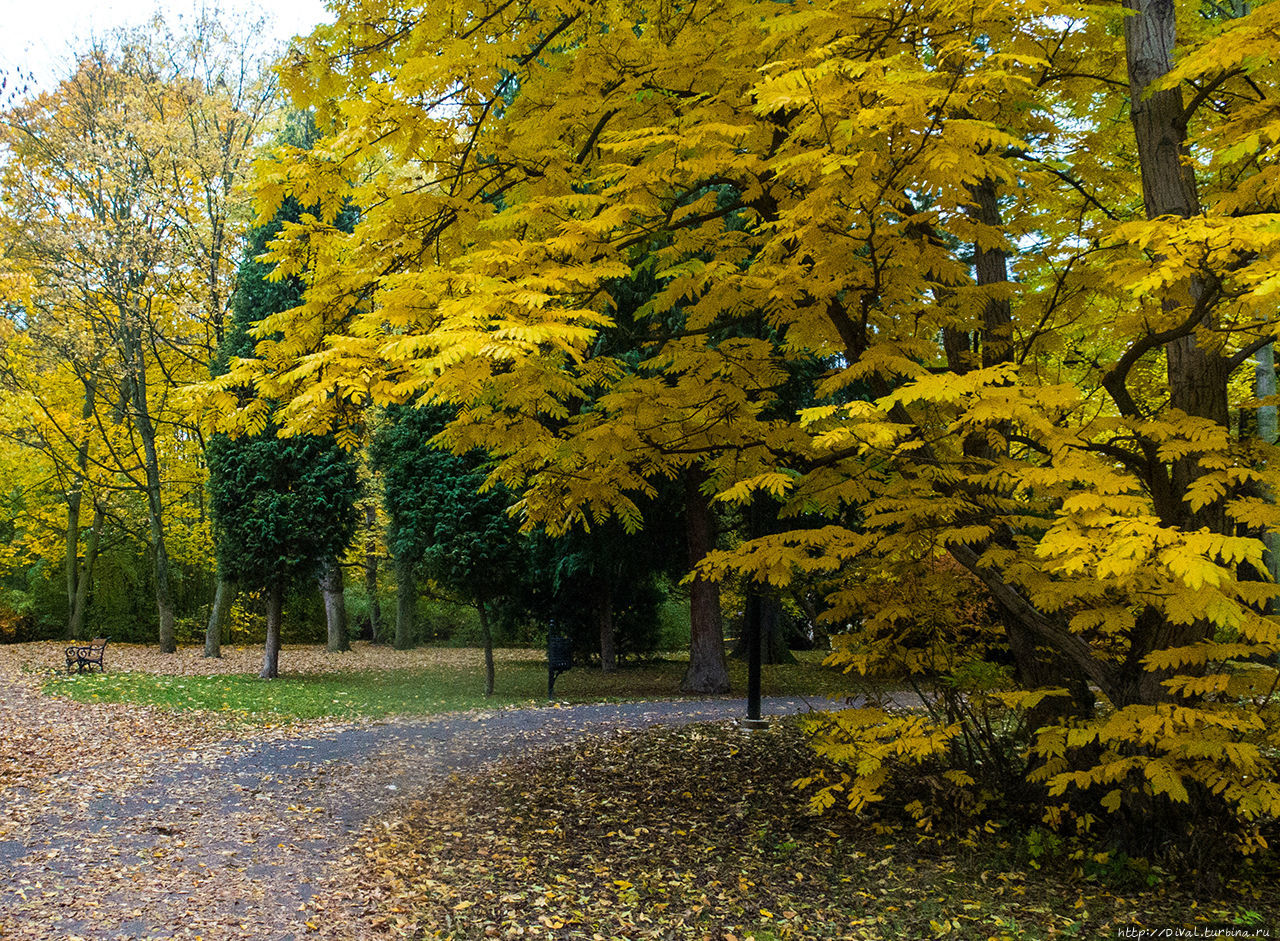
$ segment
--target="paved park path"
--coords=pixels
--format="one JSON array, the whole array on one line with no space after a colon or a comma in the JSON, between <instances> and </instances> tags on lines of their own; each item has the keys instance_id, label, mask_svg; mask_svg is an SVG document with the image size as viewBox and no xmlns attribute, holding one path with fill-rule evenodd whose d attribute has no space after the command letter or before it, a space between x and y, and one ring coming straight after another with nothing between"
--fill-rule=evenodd
<instances>
[{"instance_id":1,"label":"paved park path","mask_svg":"<svg viewBox=\"0 0 1280 941\"><path fill-rule=\"evenodd\" d=\"M87 768L60 780L37 815L0 843L0 939L252 939L361 938L356 900L341 914L324 901L340 884L352 842L367 821L448 782L449 775L473 771L491 762L613 731L732 718L745 714L742 699L512 709L370 723L262 742L229 741L150 756L136 767L120 768L118 784L110 767ZM770 699L764 704L766 716L806 711L810 705L801 699Z\"/></svg>"}]
</instances>

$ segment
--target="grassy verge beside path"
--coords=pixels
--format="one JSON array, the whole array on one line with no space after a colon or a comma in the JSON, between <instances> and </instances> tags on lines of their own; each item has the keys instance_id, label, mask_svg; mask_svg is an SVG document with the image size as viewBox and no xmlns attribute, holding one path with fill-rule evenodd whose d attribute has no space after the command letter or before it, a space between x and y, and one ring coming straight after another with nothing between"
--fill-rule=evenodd
<instances>
[{"instance_id":1,"label":"grassy verge beside path","mask_svg":"<svg viewBox=\"0 0 1280 941\"><path fill-rule=\"evenodd\" d=\"M292 648L282 653L282 676L265 682L248 672L224 672L222 661L196 661L188 650L169 660L152 648L108 647L108 673L79 676L52 675L45 683L46 692L86 702L128 702L184 710L207 710L286 718L347 718L430 714L471 709L545 703L547 675L542 651L499 651L496 695L484 698L482 656L479 650L431 649L402 652L360 645L353 654L326 654L316 648ZM556 680L556 700L570 703L675 697L687 663L673 658L626 668L606 675L591 667L578 667ZM847 694L849 684L838 672L822 667L820 652L802 654L799 664L764 667L764 695L822 698ZM744 664L731 662L731 675L736 695L741 696L746 684ZM246 651L234 651L229 659L244 671Z\"/></svg>"}]
</instances>

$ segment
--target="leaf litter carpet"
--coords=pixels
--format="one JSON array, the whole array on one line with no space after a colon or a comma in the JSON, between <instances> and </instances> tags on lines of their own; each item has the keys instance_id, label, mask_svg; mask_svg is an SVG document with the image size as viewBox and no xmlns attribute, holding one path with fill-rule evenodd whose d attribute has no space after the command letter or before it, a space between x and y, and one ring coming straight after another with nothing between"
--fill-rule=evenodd
<instances>
[{"instance_id":1,"label":"leaf litter carpet","mask_svg":"<svg viewBox=\"0 0 1280 941\"><path fill-rule=\"evenodd\" d=\"M323 721L281 726L235 727L211 714L178 714L120 704L81 704L42 695L35 677L0 667L0 940L41 939L355 939L371 935L364 903L351 898L352 845L366 823L449 782L449 777L499 760L617 730L727 718L743 714L741 700L615 704L460 713L425 719L348 723ZM766 711L775 714L805 709L800 700L771 700Z\"/></svg>"}]
</instances>

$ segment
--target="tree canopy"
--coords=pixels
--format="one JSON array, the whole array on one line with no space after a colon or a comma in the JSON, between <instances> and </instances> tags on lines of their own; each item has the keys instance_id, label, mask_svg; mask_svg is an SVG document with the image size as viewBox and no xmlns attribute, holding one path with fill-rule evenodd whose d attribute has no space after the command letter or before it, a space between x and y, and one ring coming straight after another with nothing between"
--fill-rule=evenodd
<instances>
[{"instance_id":1,"label":"tree canopy","mask_svg":"<svg viewBox=\"0 0 1280 941\"><path fill-rule=\"evenodd\" d=\"M13 82L0 113L0 394L6 446L16 449L28 483L43 491L15 536L25 560L57 559L66 576L66 632L82 635L96 561L106 561L129 587L94 593L102 616L108 595L155 594L154 615L133 608L123 620L149 625L167 651L175 649L175 626L194 579L183 577L207 567L211 556L198 422L176 390L207 378L207 364L223 333L250 203L244 187L263 130L273 120L279 95L252 26L235 27L213 10L198 15L169 25L159 16L145 29L111 31L74 52L56 86L24 94Z\"/></svg>"},{"instance_id":2,"label":"tree canopy","mask_svg":"<svg viewBox=\"0 0 1280 941\"><path fill-rule=\"evenodd\" d=\"M509 513L512 498L504 488L485 489L484 454L458 455L432 447L432 440L447 423L448 413L438 408L391 407L376 432L369 452L374 467L382 476L384 502L389 519L387 541L403 579L415 567L445 591L474 606L480 615L485 653L487 696L494 690L493 641L490 620L496 602L518 594L521 582L526 578L527 550Z\"/></svg>"},{"instance_id":3,"label":"tree canopy","mask_svg":"<svg viewBox=\"0 0 1280 941\"><path fill-rule=\"evenodd\" d=\"M219 575L245 589L268 592L268 637L264 676L275 676L281 601L284 590L303 579L311 579L348 548L356 529L355 506L361 490L355 459L329 435L278 436L270 420L259 432L235 437L214 433L206 449L209 472L209 508L215 524ZM282 226L298 219L302 210L293 203L281 209L274 221L250 233L248 253L239 275L231 326L218 359L224 363L253 351L250 331L266 316L298 304L304 289L297 278L272 279L269 269L255 258Z\"/></svg>"},{"instance_id":4,"label":"tree canopy","mask_svg":"<svg viewBox=\"0 0 1280 941\"><path fill-rule=\"evenodd\" d=\"M1259 536L1279 524L1274 443L1252 437L1232 416L1253 399L1243 365L1276 335L1272 298L1279 282L1275 3L1236 12L1142 0L1111 7L1044 0L999 4L830 0L804 5L702 0L671 6L477 2L397 13L358 1L296 54L282 81L329 129L313 151L292 153L259 179L262 208L294 195L320 210L282 233L267 257L312 281L304 303L267 321L290 338L231 376L282 402L280 420L296 432L347 428L366 405L422 398L457 410L442 438L461 454L479 446L493 457L490 481L512 487L527 525L555 532L615 517L634 530L659 482L695 470L715 500L739 504L766 492L797 522L702 560L703 574L742 573L775 586L824 581L825 617L835 625L922 617L911 597L889 612L870 586L945 555L982 586L1020 693L1006 702L1034 715L1030 775L1043 794L1113 811L1182 805L1221 808L1239 823L1243 847L1258 819L1280 813L1271 661L1280 642ZM913 761L965 750L962 721L910 727L888 715L857 712L833 718L827 753L848 759L850 742L906 735ZM628 357L596 347L619 310L610 287L636 277L657 279ZM894 763L886 760L819 792L860 806L880 795ZM821 363L798 407L778 404L800 363ZM353 233L331 225L346 198L363 207ZM863 665L856 631L838 656Z\"/></svg>"},{"instance_id":5,"label":"tree canopy","mask_svg":"<svg viewBox=\"0 0 1280 941\"><path fill-rule=\"evenodd\" d=\"M834 635L831 662L855 674L904 675L931 692L927 716L857 708L815 722L812 739L841 770L810 781L814 806L870 807L920 765L958 805L979 806L996 792L1053 825L1085 827L1103 811L1132 835L1148 823L1193 846L1187 819L1222 828L1224 851L1254 853L1280 814L1280 627L1274 577L1280 522L1274 352L1280 321L1280 3L816 0L812 2L463 0L433 5L344 0L335 20L292 48L278 76L311 128L262 144L250 209L241 181L275 101L273 85L206 56L227 38L122 36L78 58L60 86L7 103L0 126L0 445L13 538L0 553L7 599L56 583L68 633L81 633L102 559L153 594L165 649L209 568L210 515L222 534L224 573L276 587L347 545L355 472L343 453L380 439L393 553L487 610L518 569L516 528L556 554L561 575L596 577L637 538L653 549L675 533L665 503L682 505L684 546L666 551L689 586L693 627L687 689L727 689L718 582L755 599L796 599ZM250 243L236 291L229 288L242 237ZM370 593L377 596L376 544L365 551Z\"/></svg>"}]
</instances>

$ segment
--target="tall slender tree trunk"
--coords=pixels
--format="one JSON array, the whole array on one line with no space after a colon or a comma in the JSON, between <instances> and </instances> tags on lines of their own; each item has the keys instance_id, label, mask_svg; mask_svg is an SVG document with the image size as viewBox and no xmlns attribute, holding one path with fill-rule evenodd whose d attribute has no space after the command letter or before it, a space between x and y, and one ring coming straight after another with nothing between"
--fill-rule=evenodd
<instances>
[{"instance_id":1,"label":"tall slender tree trunk","mask_svg":"<svg viewBox=\"0 0 1280 941\"><path fill-rule=\"evenodd\" d=\"M75 605L79 584L82 579L79 556L79 534L82 493L77 485L67 495L67 518L64 557L66 592L68 604L68 614L64 638L70 640L79 638L82 625L78 624L75 615Z\"/></svg>"},{"instance_id":2,"label":"tall slender tree trunk","mask_svg":"<svg viewBox=\"0 0 1280 941\"><path fill-rule=\"evenodd\" d=\"M265 679L278 677L278 663L281 644L281 627L283 604L283 588L281 584L275 583L268 588L267 603L267 629L263 663L259 677Z\"/></svg>"},{"instance_id":3,"label":"tall slender tree trunk","mask_svg":"<svg viewBox=\"0 0 1280 941\"><path fill-rule=\"evenodd\" d=\"M1256 358L1255 379L1255 396L1260 399L1276 396L1276 385L1274 344L1269 343L1259 351ZM1257 436L1268 443L1274 444L1280 436L1276 405L1262 405L1257 410ZM1280 583L1280 535L1267 531L1262 537L1267 549L1266 561L1273 583ZM1276 495L1268 493L1268 499L1274 500Z\"/></svg>"},{"instance_id":4,"label":"tall slender tree trunk","mask_svg":"<svg viewBox=\"0 0 1280 941\"><path fill-rule=\"evenodd\" d=\"M176 653L175 615L170 578L170 563L168 557L163 517L162 478L156 443L156 434L149 407L146 363L140 325L122 329L129 373L126 379L130 387L129 399L134 428L143 446L145 482L157 606L159 618L158 638L161 652ZM137 318L136 313L121 308L122 323L129 323Z\"/></svg>"},{"instance_id":5,"label":"tall slender tree trunk","mask_svg":"<svg viewBox=\"0 0 1280 941\"><path fill-rule=\"evenodd\" d=\"M368 613L365 627L366 639L374 643L378 642L381 612L378 594L378 546L377 509L371 499L365 507L366 521L366 536L364 566L364 580L366 596L368 600Z\"/></svg>"},{"instance_id":6,"label":"tall slender tree trunk","mask_svg":"<svg viewBox=\"0 0 1280 941\"><path fill-rule=\"evenodd\" d=\"M690 663L680 687L683 692L708 693L729 692L730 686L724 644L719 585L701 578L693 580L690 591L690 616L691 624ZM707 476L701 469L691 468L685 474L685 497L687 538L690 567L695 566L711 551L714 541L714 523L710 502L700 489Z\"/></svg>"},{"instance_id":7,"label":"tall slender tree trunk","mask_svg":"<svg viewBox=\"0 0 1280 941\"><path fill-rule=\"evenodd\" d=\"M1006 289L1009 282L1008 252L997 240L1004 229L996 180L986 177L968 185L969 201L966 211L970 219L990 230L977 233L973 245L975 285L988 290L980 322L972 333L962 325L943 328L943 346L950 371L963 375L978 367L987 368L1014 362L1012 306ZM1031 609L1019 595L1020 607L1008 604L1014 593L1002 582L1002 591L992 591L991 598L1000 615L1020 681L1032 687L1066 685L1073 691L1072 700L1045 698L1039 715L1033 710L1030 720L1034 729L1066 712L1091 710L1094 698L1080 672L1072 662L1037 643L1036 624L1024 617ZM971 474L981 473L1008 453L1008 438L1012 429L1009 421L997 421L966 435L962 445ZM956 561L972 570L972 559L977 557L974 546L955 546L950 550ZM999 527L991 540L1010 548L1014 537L1007 527ZM956 491L981 500L981 485L965 481Z\"/></svg>"},{"instance_id":8,"label":"tall slender tree trunk","mask_svg":"<svg viewBox=\"0 0 1280 941\"><path fill-rule=\"evenodd\" d=\"M601 669L603 673L611 673L617 671L617 649L615 625L613 615L613 594L611 584L606 580L601 586L596 601L594 612L599 634L600 646Z\"/></svg>"},{"instance_id":9,"label":"tall slender tree trunk","mask_svg":"<svg viewBox=\"0 0 1280 941\"><path fill-rule=\"evenodd\" d=\"M780 600L772 595L762 598L761 630L762 634L762 656L764 664L775 665L796 663L797 659L787 643L783 632L782 621L783 610Z\"/></svg>"},{"instance_id":10,"label":"tall slender tree trunk","mask_svg":"<svg viewBox=\"0 0 1280 941\"><path fill-rule=\"evenodd\" d=\"M93 523L87 539L84 562L78 573L75 594L72 600L69 627L72 639L82 639L86 637L85 624L87 613L88 596L100 544L100 538L105 518L104 509L96 504Z\"/></svg>"},{"instance_id":11,"label":"tall slender tree trunk","mask_svg":"<svg viewBox=\"0 0 1280 941\"><path fill-rule=\"evenodd\" d=\"M217 580L211 612L206 631L204 658L221 658L221 639L230 614L230 610L236 594L236 589L234 584L220 575Z\"/></svg>"},{"instance_id":12,"label":"tall slender tree trunk","mask_svg":"<svg viewBox=\"0 0 1280 941\"><path fill-rule=\"evenodd\" d=\"M411 647L414 628L414 618L417 600L416 581L413 564L396 557L394 563L397 585L397 601L394 646L398 651Z\"/></svg>"},{"instance_id":13,"label":"tall slender tree trunk","mask_svg":"<svg viewBox=\"0 0 1280 941\"><path fill-rule=\"evenodd\" d=\"M342 567L337 559L327 559L323 566L321 578L321 590L323 595L327 627L327 651L332 652L350 651L344 593L344 583Z\"/></svg>"},{"instance_id":14,"label":"tall slender tree trunk","mask_svg":"<svg viewBox=\"0 0 1280 941\"><path fill-rule=\"evenodd\" d=\"M1135 134L1146 215L1150 220L1163 216L1192 217L1201 211L1188 151L1185 107L1180 87L1151 90L1172 68L1176 43L1175 6L1170 0L1124 0L1124 7L1132 13L1124 21L1127 71L1130 83L1130 115ZM1195 328L1165 344L1171 407L1226 427L1229 422L1227 383L1229 372L1228 360L1219 350L1201 343L1203 331ZM1214 501L1195 511L1181 498L1203 472L1197 453L1173 461L1169 476L1169 498L1156 504L1163 523L1191 531L1204 527L1222 534L1229 530L1223 501ZM1151 612L1144 628L1136 633L1129 659L1138 663L1149 651L1193 643L1205 636L1210 627L1204 621L1178 626ZM1162 302L1171 322L1212 329L1214 322L1209 286L1199 277L1191 277L1183 290L1171 291ZM1169 691L1161 684L1167 673L1144 670L1127 695L1132 701L1148 703L1169 698Z\"/></svg>"},{"instance_id":15,"label":"tall slender tree trunk","mask_svg":"<svg viewBox=\"0 0 1280 941\"><path fill-rule=\"evenodd\" d=\"M89 441L87 433L77 449L76 468L67 497L68 510L65 549L65 572L68 606L67 639L79 639L83 637L83 607L77 604L89 574L81 569L79 559L79 533L84 481L86 477L89 453ZM96 383L86 379L81 419L87 421L92 417L96 399ZM85 570L91 567L86 559Z\"/></svg>"},{"instance_id":16,"label":"tall slender tree trunk","mask_svg":"<svg viewBox=\"0 0 1280 941\"><path fill-rule=\"evenodd\" d=\"M1274 345L1269 343L1256 354L1255 379L1255 395L1261 399L1275 396L1277 387L1275 369ZM1280 434L1276 405L1260 405L1257 411L1257 436L1266 442L1274 444Z\"/></svg>"},{"instance_id":17,"label":"tall slender tree trunk","mask_svg":"<svg viewBox=\"0 0 1280 941\"><path fill-rule=\"evenodd\" d=\"M1054 722L1074 709L1087 713L1093 706L1093 697L1084 681L1064 658L1038 645L1031 629L1013 611L996 601L1020 681L1031 687L1056 686L1064 683L1074 692L1071 700L1048 697L1028 714L1033 729ZM986 368L1013 362L1012 309L1006 290L1009 281L1008 256L1003 246L987 244L985 238L974 243L974 265L977 284L991 291L984 306L981 326L977 336L981 367ZM968 212L973 220L998 232L1004 229L995 182L988 177L970 186L971 201ZM1009 421L990 425L990 434L971 434L964 441L964 452L978 463L995 461L1008 454L1007 442L1011 429ZM996 537L1006 545L1012 545L1012 534L1004 529ZM967 372L969 367L951 363L952 368L959 372Z\"/></svg>"},{"instance_id":18,"label":"tall slender tree trunk","mask_svg":"<svg viewBox=\"0 0 1280 941\"><path fill-rule=\"evenodd\" d=\"M481 627L484 650L486 680L485 685L485 697L493 696L495 683L494 655L492 635L487 606L484 600L479 600L476 605Z\"/></svg>"}]
</instances>

